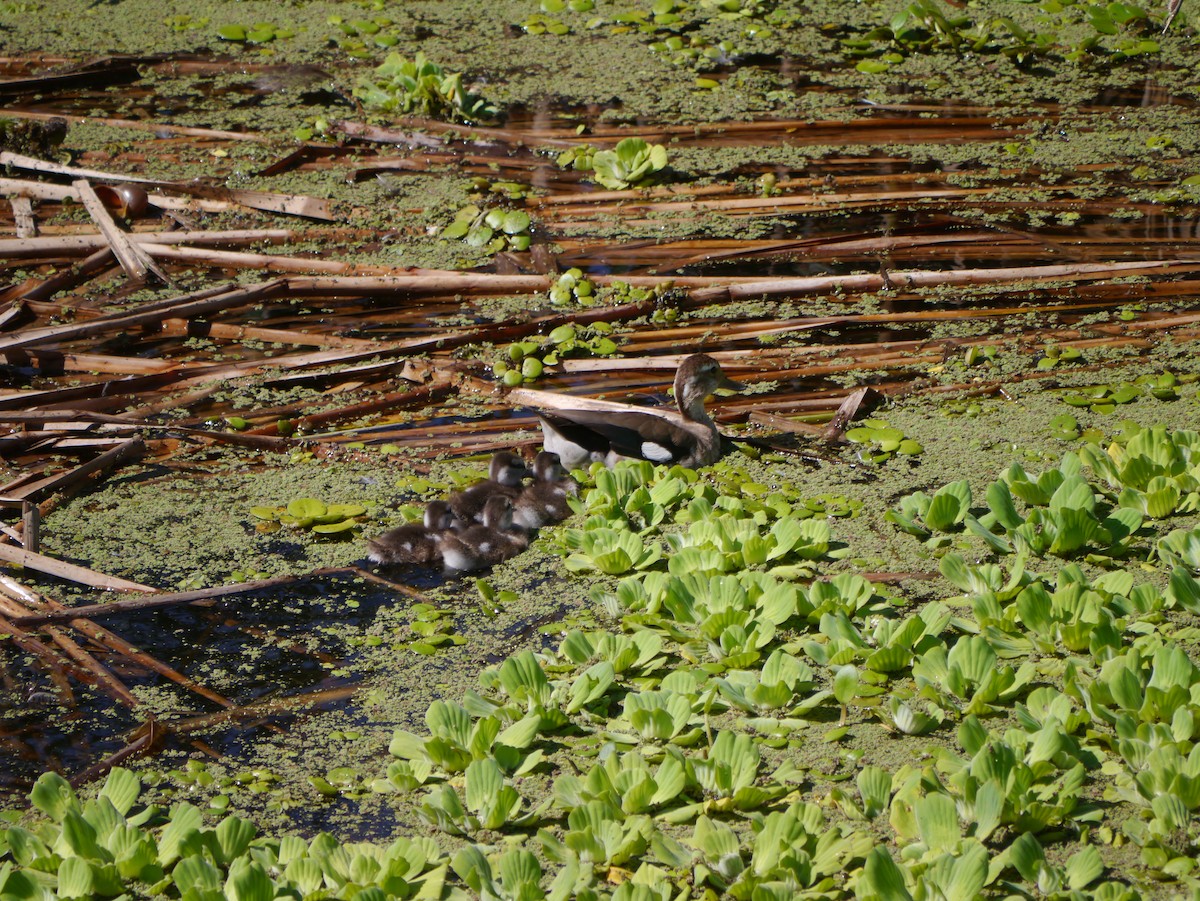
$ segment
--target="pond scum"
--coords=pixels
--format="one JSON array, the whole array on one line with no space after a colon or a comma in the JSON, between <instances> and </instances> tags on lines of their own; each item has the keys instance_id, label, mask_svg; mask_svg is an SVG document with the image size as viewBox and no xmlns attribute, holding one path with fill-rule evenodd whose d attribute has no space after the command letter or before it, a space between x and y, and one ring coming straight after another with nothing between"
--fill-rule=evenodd
<instances>
[{"instance_id":1,"label":"pond scum","mask_svg":"<svg viewBox=\"0 0 1200 901\"><path fill-rule=\"evenodd\" d=\"M1200 434L1184 427L1195 415L1200 120L1194 35L1180 3L880 0L858 4L761 0L530 0L217 5L167 17L153 0L92 5L0 0L3 194L0 435L4 559L25 581L0 574L0 687L7 705L28 671L52 684L24 699L78 713L75 687L137 720L121 749L68 778L48 771L0 821L0 901L49 898L322 899L971 901L978 898L1200 898ZM702 472L633 462L584 474L573 519L538 538L539 576L575 590L542 629L526 621L468 660L473 668L363 766L302 771L303 789L281 800L312 815L294 835L239 794L269 795L279 776L262 768L217 778L199 756L174 770L145 752L272 712L351 697L357 685L311 683L345 675L341 657L308 647L300 694L268 656L250 669L279 695L248 705L230 672L214 688L160 661L154 641L206 642L176 625L134 643L96 625L95 618L294 589L304 579L350 573L412 616L405 655L435 662L466 642L454 613L415 588L353 566L363 528L382 528L386 507L451 487L443 457L537 446L532 415L511 408L566 394L645 394L690 351L705 350L752 390L714 405L737 448ZM40 721L17 701L1 713L12 759L47 767ZM210 490L251 468L278 492L246 500ZM49 72L44 58L83 46L119 55ZM184 701L151 701L125 674L173 682ZM1044 440L1022 448L1010 402L1017 393ZM357 598L336 610L351 647L384 639L347 623ZM96 590L146 592L145 597L94 604ZM484 607L517 594L478 582ZM230 614L264 648L274 635Z\"/></svg>"}]
</instances>

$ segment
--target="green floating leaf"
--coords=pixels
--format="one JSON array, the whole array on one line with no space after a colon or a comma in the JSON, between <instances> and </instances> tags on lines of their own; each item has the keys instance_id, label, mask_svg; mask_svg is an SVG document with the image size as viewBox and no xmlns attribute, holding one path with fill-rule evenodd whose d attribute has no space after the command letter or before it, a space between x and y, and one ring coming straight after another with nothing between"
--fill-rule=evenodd
<instances>
[{"instance_id":1,"label":"green floating leaf","mask_svg":"<svg viewBox=\"0 0 1200 901\"><path fill-rule=\"evenodd\" d=\"M286 509L288 514L298 519L314 518L324 515L327 511L327 505L318 499L310 498L299 498L289 502Z\"/></svg>"}]
</instances>

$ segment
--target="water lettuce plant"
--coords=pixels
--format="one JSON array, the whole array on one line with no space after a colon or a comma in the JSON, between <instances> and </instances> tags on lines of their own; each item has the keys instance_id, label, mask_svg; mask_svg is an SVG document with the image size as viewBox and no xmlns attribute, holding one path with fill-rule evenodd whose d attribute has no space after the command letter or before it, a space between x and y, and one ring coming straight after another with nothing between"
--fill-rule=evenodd
<instances>
[{"instance_id":1,"label":"water lettuce plant","mask_svg":"<svg viewBox=\"0 0 1200 901\"><path fill-rule=\"evenodd\" d=\"M372 17L362 16L350 19L338 14L332 14L326 18L326 23L334 27L332 40L341 51L351 58L360 59L374 59L380 48L388 48L396 46L400 40L396 33L396 23L390 16L378 15ZM374 9L382 9L382 4L376 4Z\"/></svg>"},{"instance_id":2,"label":"water lettuce plant","mask_svg":"<svg viewBox=\"0 0 1200 901\"><path fill-rule=\"evenodd\" d=\"M234 43L258 44L269 43L277 39L284 40L295 36L296 31L290 28L280 28L271 23L265 22L257 22L247 26L234 23L222 25L217 28L218 37L223 41Z\"/></svg>"},{"instance_id":3,"label":"water lettuce plant","mask_svg":"<svg viewBox=\"0 0 1200 901\"><path fill-rule=\"evenodd\" d=\"M214 828L206 825L200 810L188 802L177 803L168 811L156 806L137 806L143 785L134 773L119 767L112 769L95 798L82 802L61 775L43 774L30 793L31 804L45 819L29 827L10 825L0 833L0 855L8 858L0 867L0 892L12 899L115 897L132 891L142 896L194 899L302 897L320 893L343 895L365 893L379 897L411 897L423 891L440 891L449 863L436 844L427 838L398 838L388 846L341 842L324 832L309 841L293 836L261 836L250 821L228 814Z\"/></svg>"},{"instance_id":4,"label":"water lettuce plant","mask_svg":"<svg viewBox=\"0 0 1200 901\"><path fill-rule=\"evenodd\" d=\"M596 182L611 190L622 190L644 184L668 166L668 155L664 145L652 145L640 138L627 138L622 140L612 149L595 151L590 160Z\"/></svg>"},{"instance_id":5,"label":"water lettuce plant","mask_svg":"<svg viewBox=\"0 0 1200 901\"><path fill-rule=\"evenodd\" d=\"M445 73L441 67L419 52L412 60L392 52L369 76L362 78L353 93L368 110L385 113L422 116L473 123L492 121L499 116L500 110L483 98L466 90L461 73Z\"/></svg>"},{"instance_id":6,"label":"water lettuce plant","mask_svg":"<svg viewBox=\"0 0 1200 901\"><path fill-rule=\"evenodd\" d=\"M881 463L895 456L915 456L922 453L923 447L919 442L904 435L902 431L891 426L881 419L873 418L864 420L857 426L846 431L845 436L846 440L864 446L859 455L861 459L875 463Z\"/></svg>"},{"instance_id":7,"label":"water lettuce plant","mask_svg":"<svg viewBox=\"0 0 1200 901\"><path fill-rule=\"evenodd\" d=\"M915 0L884 24L858 30L843 41L843 52L857 63L858 71L869 74L882 74L911 55L939 53L1001 54L1022 67L1056 54L1067 60L1085 62L1097 56L1116 61L1159 52L1159 43L1148 35L1149 13L1132 3L1114 2L1108 4L1065 0L1044 4L1033 28L1017 22L1017 16L1001 15L975 19L935 0ZM1064 37L1083 31L1082 39Z\"/></svg>"},{"instance_id":8,"label":"water lettuce plant","mask_svg":"<svg viewBox=\"0 0 1200 901\"><path fill-rule=\"evenodd\" d=\"M499 208L484 209L474 204L468 204L457 212L453 221L441 231L440 236L446 240L461 240L470 247L483 249L492 254L508 250L517 252L528 250L532 240L530 232L532 220L528 213L521 210L506 210Z\"/></svg>"},{"instance_id":9,"label":"water lettuce plant","mask_svg":"<svg viewBox=\"0 0 1200 901\"><path fill-rule=\"evenodd\" d=\"M561 359L569 357L609 357L618 353L619 347L613 337L614 327L606 322L597 322L582 326L568 322L555 327L548 335L532 337L508 346L504 359L497 360L493 365L493 373L511 388L524 383L534 381L544 373L545 368L558 365Z\"/></svg>"},{"instance_id":10,"label":"water lettuce plant","mask_svg":"<svg viewBox=\"0 0 1200 901\"><path fill-rule=\"evenodd\" d=\"M559 275L548 293L549 302L554 306L562 306L574 303L583 306L591 306L596 302L595 293L595 285L591 280L585 277L583 271L577 268L571 268Z\"/></svg>"},{"instance_id":11,"label":"water lettuce plant","mask_svg":"<svg viewBox=\"0 0 1200 901\"><path fill-rule=\"evenodd\" d=\"M282 526L311 532L318 535L344 535L357 527L367 512L364 506L357 504L328 504L316 498L298 498L281 507L257 506L251 507L249 513L259 521L256 527L259 532L269 532L277 530Z\"/></svg>"}]
</instances>

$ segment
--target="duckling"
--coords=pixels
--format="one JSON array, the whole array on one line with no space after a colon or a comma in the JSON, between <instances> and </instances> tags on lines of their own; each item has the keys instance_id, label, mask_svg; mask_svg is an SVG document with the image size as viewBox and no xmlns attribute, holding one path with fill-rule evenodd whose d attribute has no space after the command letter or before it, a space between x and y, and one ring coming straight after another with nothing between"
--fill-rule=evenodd
<instances>
[{"instance_id":1,"label":"duckling","mask_svg":"<svg viewBox=\"0 0 1200 901\"><path fill-rule=\"evenodd\" d=\"M453 513L465 523L480 522L486 502L493 496L500 495L512 500L521 494L523 478L530 474L523 460L515 454L502 451L494 454L489 465L489 478L449 496L448 502Z\"/></svg>"},{"instance_id":2,"label":"duckling","mask_svg":"<svg viewBox=\"0 0 1200 901\"><path fill-rule=\"evenodd\" d=\"M541 451L535 457L533 469L535 479L533 483L525 487L514 503L514 522L525 529L534 530L551 523L557 523L567 518L572 512L566 498L577 494L578 486L562 466L557 455L548 451Z\"/></svg>"},{"instance_id":3,"label":"duckling","mask_svg":"<svg viewBox=\"0 0 1200 901\"><path fill-rule=\"evenodd\" d=\"M423 524L410 523L394 529L368 541L369 560L381 564L434 564L441 560L438 544L439 535L455 528L460 522L444 500L432 500L425 508Z\"/></svg>"},{"instance_id":4,"label":"duckling","mask_svg":"<svg viewBox=\"0 0 1200 901\"><path fill-rule=\"evenodd\" d=\"M559 410L539 413L545 449L558 455L564 467L570 470L598 460L610 467L617 461L628 458L693 467L711 464L721 457L721 439L715 424L705 411L704 400L718 387L741 390L746 386L728 378L714 359L704 354L694 354L685 358L678 368L674 381L674 392L679 414L656 412L632 406L625 410Z\"/></svg>"},{"instance_id":5,"label":"duckling","mask_svg":"<svg viewBox=\"0 0 1200 901\"><path fill-rule=\"evenodd\" d=\"M460 532L445 532L438 538L438 549L443 559L447 572L463 572L484 569L518 554L528 546L528 538L524 531L514 527L512 501L504 494L494 494L486 500L483 509L483 524L473 525Z\"/></svg>"}]
</instances>

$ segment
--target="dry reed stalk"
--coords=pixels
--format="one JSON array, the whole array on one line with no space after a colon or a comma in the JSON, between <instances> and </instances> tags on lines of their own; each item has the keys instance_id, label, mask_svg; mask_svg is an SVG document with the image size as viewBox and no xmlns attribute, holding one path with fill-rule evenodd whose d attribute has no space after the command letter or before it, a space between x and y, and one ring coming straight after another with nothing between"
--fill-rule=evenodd
<instances>
[{"instance_id":1,"label":"dry reed stalk","mask_svg":"<svg viewBox=\"0 0 1200 901\"><path fill-rule=\"evenodd\" d=\"M561 228L580 228L588 220L568 217L591 217L618 213L626 224L650 224L649 215L677 214L697 211L722 212L729 214L767 216L790 215L869 206L900 201L921 201L923 208L929 199L958 200L990 193L991 188L954 188L932 189L924 187L918 192L898 191L879 191L867 193L819 193L802 196L782 195L703 199L692 197L680 200L646 201L638 191L603 192L592 195L589 204L556 208L553 216L544 217L548 223Z\"/></svg>"},{"instance_id":2,"label":"dry reed stalk","mask_svg":"<svg viewBox=\"0 0 1200 901\"><path fill-rule=\"evenodd\" d=\"M125 746L92 766L73 776L68 780L72 787L79 788L106 774L114 767L137 754L151 748L159 740L159 731L156 727L156 722L153 717L148 717L139 731L141 733Z\"/></svg>"},{"instance_id":3,"label":"dry reed stalk","mask_svg":"<svg viewBox=\"0 0 1200 901\"><path fill-rule=\"evenodd\" d=\"M167 593L157 593L157 589L142 588L143 591L156 591L151 597L135 597L125 600L74 607L25 615L14 621L24 626L39 625L46 623L63 623L72 619L95 619L143 609L154 609L162 607L177 607L183 604L240 594L294 583L303 576L277 576L252 582L241 582L231 585L217 585L213 588L201 588L191 591L171 591ZM327 570L315 570L307 575L321 575Z\"/></svg>"},{"instance_id":4,"label":"dry reed stalk","mask_svg":"<svg viewBox=\"0 0 1200 901\"><path fill-rule=\"evenodd\" d=\"M22 170L48 173L66 176L70 176L75 179L94 179L108 181L130 182L144 184L157 184L157 180L85 168L70 166L36 158L27 155L0 150L0 165ZM71 117L59 117L66 118L69 122Z\"/></svg>"},{"instance_id":5,"label":"dry reed stalk","mask_svg":"<svg viewBox=\"0 0 1200 901\"><path fill-rule=\"evenodd\" d=\"M239 326L172 318L163 320L160 329L160 334L182 337L204 337L239 342L247 340L296 345L356 349L373 349L379 347L379 342L324 334L248 326Z\"/></svg>"},{"instance_id":6,"label":"dry reed stalk","mask_svg":"<svg viewBox=\"0 0 1200 901\"><path fill-rule=\"evenodd\" d=\"M407 391L391 392L373 400L312 414L300 415L298 421L299 427L308 433L330 423L357 418L394 407L401 407L417 403L430 403L446 395L450 389L450 381L444 378L427 385ZM277 431L277 424L250 430L248 434L270 434Z\"/></svg>"},{"instance_id":7,"label":"dry reed stalk","mask_svg":"<svg viewBox=\"0 0 1200 901\"><path fill-rule=\"evenodd\" d=\"M862 293L897 287L910 290L919 287L996 284L1009 281L1093 279L1140 274L1168 275L1200 269L1200 260L1185 259L1165 262L1090 263L947 271L927 270L896 270L883 275L869 274L772 279L705 289L694 290L691 297L694 302L717 302L763 296L818 293Z\"/></svg>"},{"instance_id":8,"label":"dry reed stalk","mask_svg":"<svg viewBox=\"0 0 1200 901\"><path fill-rule=\"evenodd\" d=\"M93 656L82 648L58 627L47 625L40 630L83 672L89 674L87 682L95 686L119 702L133 708L141 703L129 690L127 686ZM12 616L15 610L18 615L25 609L5 594L0 593L0 609L6 616Z\"/></svg>"},{"instance_id":9,"label":"dry reed stalk","mask_svg":"<svg viewBox=\"0 0 1200 901\"><path fill-rule=\"evenodd\" d=\"M218 285L165 301L145 305L135 311L102 315L89 321L29 329L13 336L0 336L0 351L21 347L27 347L51 341L56 342L85 337L113 330L120 330L160 322L166 318L176 318L209 314L234 307L254 304L273 296L279 288L279 281L267 281L248 288L229 288L226 284Z\"/></svg>"},{"instance_id":10,"label":"dry reed stalk","mask_svg":"<svg viewBox=\"0 0 1200 901\"><path fill-rule=\"evenodd\" d=\"M71 410L57 410L55 411L0 411L0 423L14 423L35 424L45 426L61 427L60 423L65 423L77 420L82 424L90 426L97 424L112 424L116 425L129 424L129 419L125 417Z\"/></svg>"},{"instance_id":11,"label":"dry reed stalk","mask_svg":"<svg viewBox=\"0 0 1200 901\"><path fill-rule=\"evenodd\" d=\"M224 707L233 706L233 702L182 674L136 647L112 632L87 619L76 617L65 621L72 627L93 641L161 675L188 690ZM68 609L51 597L40 594L6 576L0 575L0 591L28 607L39 610L64 611Z\"/></svg>"},{"instance_id":12,"label":"dry reed stalk","mask_svg":"<svg viewBox=\"0 0 1200 901\"><path fill-rule=\"evenodd\" d=\"M211 187L195 184L180 184L104 171L68 166L14 153L3 151L0 155L0 164L20 169L71 176L76 179L72 186L78 194L80 181L89 179L159 185L203 199L231 202L255 209L315 219L332 221L334 217L327 201L319 198L297 195ZM156 197L150 199L158 206Z\"/></svg>"},{"instance_id":13,"label":"dry reed stalk","mask_svg":"<svg viewBox=\"0 0 1200 901\"><path fill-rule=\"evenodd\" d=\"M41 479L14 491L11 495L24 499L35 499L39 496L45 496L71 485L98 472L104 472L121 464L131 457L141 456L145 450L145 445L141 438L135 437L125 441L116 447L73 469Z\"/></svg>"},{"instance_id":14,"label":"dry reed stalk","mask_svg":"<svg viewBox=\"0 0 1200 901\"><path fill-rule=\"evenodd\" d=\"M212 713L158 724L163 728L180 735L209 729L252 718L270 716L302 707L347 700L357 692L359 685L350 685L336 688L324 689L302 694L259 701L252 704Z\"/></svg>"},{"instance_id":15,"label":"dry reed stalk","mask_svg":"<svg viewBox=\"0 0 1200 901\"><path fill-rule=\"evenodd\" d=\"M0 296L6 299L13 298L28 301L40 301L47 300L61 291L76 287L89 279L109 269L115 261L115 257L110 247L106 245L68 269L59 272L39 283L27 287L20 286Z\"/></svg>"},{"instance_id":16,"label":"dry reed stalk","mask_svg":"<svg viewBox=\"0 0 1200 901\"><path fill-rule=\"evenodd\" d=\"M295 238L299 233L286 229L205 230L151 231L124 233L129 242L139 246L153 244L170 246L184 244L205 246L218 245L236 246L255 243L285 243ZM104 234L81 234L77 235L0 240L0 259L18 256L22 259L44 256L87 253L108 246Z\"/></svg>"},{"instance_id":17,"label":"dry reed stalk","mask_svg":"<svg viewBox=\"0 0 1200 901\"><path fill-rule=\"evenodd\" d=\"M78 178L72 184L80 200L102 234L131 281L140 285L151 272L165 284L170 281L158 266L146 255L145 251L130 241L129 237L118 226L87 180Z\"/></svg>"},{"instance_id":18,"label":"dry reed stalk","mask_svg":"<svg viewBox=\"0 0 1200 901\"><path fill-rule=\"evenodd\" d=\"M6 617L0 615L0 631L6 634L9 640L27 653L41 661L62 695L63 704L74 707L75 702L74 693L69 684L68 677L82 684L90 684L90 673L75 663L66 659L57 651L8 621Z\"/></svg>"},{"instance_id":19,"label":"dry reed stalk","mask_svg":"<svg viewBox=\"0 0 1200 901\"><path fill-rule=\"evenodd\" d=\"M166 372L192 367L197 364L179 363L163 360L88 354L64 353L42 349L31 350L17 349L5 355L10 365L35 365L44 372L76 372L131 375L141 375Z\"/></svg>"},{"instance_id":20,"label":"dry reed stalk","mask_svg":"<svg viewBox=\"0 0 1200 901\"><path fill-rule=\"evenodd\" d=\"M733 183L709 185L664 186L618 191L585 191L574 193L560 193L537 198L538 207L547 208L577 204L584 209L597 200L648 199L652 201L681 197L713 197L746 194L745 186ZM832 182L838 186L884 184L891 186L904 183L928 184L931 179L930 173L896 173L884 175L839 176ZM777 180L774 191L769 197L758 196L766 204L775 196L805 189L829 190L831 181L824 177L806 178L782 178ZM934 182L943 183L933 177Z\"/></svg>"},{"instance_id":21,"label":"dry reed stalk","mask_svg":"<svg viewBox=\"0 0 1200 901\"><path fill-rule=\"evenodd\" d=\"M0 543L0 561L17 564L43 573L91 587L107 590L138 592L158 592L155 588L104 574L87 568L19 548Z\"/></svg>"},{"instance_id":22,"label":"dry reed stalk","mask_svg":"<svg viewBox=\"0 0 1200 901\"><path fill-rule=\"evenodd\" d=\"M347 275L364 274L387 275L397 271L393 268L374 266L313 258L293 257L161 244L146 245L146 252L154 258L177 263L193 265L200 264L223 268L250 269L271 273L299 273L316 272Z\"/></svg>"},{"instance_id":23,"label":"dry reed stalk","mask_svg":"<svg viewBox=\"0 0 1200 901\"><path fill-rule=\"evenodd\" d=\"M825 433L825 427L801 422L770 413L755 410L748 415L749 422L766 426L778 431L804 435L815 438L823 438Z\"/></svg>"},{"instance_id":24,"label":"dry reed stalk","mask_svg":"<svg viewBox=\"0 0 1200 901\"><path fill-rule=\"evenodd\" d=\"M824 430L821 437L829 444L843 440L844 434L850 422L857 418L860 412L866 412L878 404L883 399L883 395L873 388L865 386L852 391L838 408L833 417Z\"/></svg>"}]
</instances>

